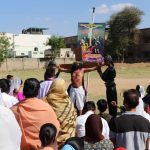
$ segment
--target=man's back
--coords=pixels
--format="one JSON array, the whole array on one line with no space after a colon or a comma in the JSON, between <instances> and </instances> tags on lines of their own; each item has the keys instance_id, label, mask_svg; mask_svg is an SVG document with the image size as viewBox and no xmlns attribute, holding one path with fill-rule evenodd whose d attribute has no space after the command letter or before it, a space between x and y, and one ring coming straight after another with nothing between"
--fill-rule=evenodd
<instances>
[{"instance_id":1,"label":"man's back","mask_svg":"<svg viewBox=\"0 0 150 150\"><path fill-rule=\"evenodd\" d=\"M87 119L90 115L94 113L93 111L89 111L87 112L83 115L78 116L76 122L76 131L77 137L84 137L85 135L85 123Z\"/></svg>"},{"instance_id":2,"label":"man's back","mask_svg":"<svg viewBox=\"0 0 150 150\"><path fill-rule=\"evenodd\" d=\"M136 113L131 112L127 112L121 116L110 121L110 130L111 130L110 134L110 138L114 140L115 140L116 146L117 147L126 147L127 149L128 150L144 150L146 147L146 142L150 136L150 124L148 120L143 117L139 115L136 115Z\"/></svg>"},{"instance_id":3,"label":"man's back","mask_svg":"<svg viewBox=\"0 0 150 150\"><path fill-rule=\"evenodd\" d=\"M94 112L90 110L83 115L78 116L76 122L76 131L77 137L84 137L85 135L85 124L88 117L92 114L94 114ZM105 119L101 118L103 127L102 129L102 133L105 138L105 139L109 139L109 129L107 121Z\"/></svg>"}]
</instances>

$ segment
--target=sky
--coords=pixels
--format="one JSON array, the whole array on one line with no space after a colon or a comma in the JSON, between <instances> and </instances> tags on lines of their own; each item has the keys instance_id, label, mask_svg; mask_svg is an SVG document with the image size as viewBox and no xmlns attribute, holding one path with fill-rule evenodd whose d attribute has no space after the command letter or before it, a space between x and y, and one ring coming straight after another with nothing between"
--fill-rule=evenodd
<instances>
[{"instance_id":1,"label":"sky","mask_svg":"<svg viewBox=\"0 0 150 150\"><path fill-rule=\"evenodd\" d=\"M78 22L92 22L92 8L95 7L95 22L100 23L107 22L112 14L116 13L121 10L126 6L133 6L137 7L144 12L144 16L142 18L142 23L137 27L142 28L150 28L150 0L1 0L0 19L0 32L5 32L14 33L18 34L21 33L22 29L26 29L32 27L49 28L44 34L56 35L60 35L65 37L70 36L77 35L78 26Z\"/></svg>"}]
</instances>

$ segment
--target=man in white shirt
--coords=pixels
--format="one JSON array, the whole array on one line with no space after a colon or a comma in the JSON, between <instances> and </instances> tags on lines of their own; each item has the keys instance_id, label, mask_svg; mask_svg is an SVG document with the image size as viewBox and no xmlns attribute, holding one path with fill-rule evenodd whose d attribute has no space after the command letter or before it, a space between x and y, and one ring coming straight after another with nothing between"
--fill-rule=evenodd
<instances>
[{"instance_id":1,"label":"man in white shirt","mask_svg":"<svg viewBox=\"0 0 150 150\"><path fill-rule=\"evenodd\" d=\"M0 105L2 105L6 107L11 108L11 107L19 102L18 99L13 96L12 96L8 94L10 90L10 81L6 79L0 79L0 90L1 88L0 94L1 92L0 97L1 95L0 100Z\"/></svg>"},{"instance_id":2,"label":"man in white shirt","mask_svg":"<svg viewBox=\"0 0 150 150\"><path fill-rule=\"evenodd\" d=\"M96 107L94 102L93 101L89 101L85 103L83 110L83 115L78 116L76 122L76 136L79 137L84 137L85 135L85 123L87 119L90 115L95 113ZM105 138L105 139L109 139L109 127L107 121L104 119L102 118L101 117L103 126L102 133Z\"/></svg>"}]
</instances>

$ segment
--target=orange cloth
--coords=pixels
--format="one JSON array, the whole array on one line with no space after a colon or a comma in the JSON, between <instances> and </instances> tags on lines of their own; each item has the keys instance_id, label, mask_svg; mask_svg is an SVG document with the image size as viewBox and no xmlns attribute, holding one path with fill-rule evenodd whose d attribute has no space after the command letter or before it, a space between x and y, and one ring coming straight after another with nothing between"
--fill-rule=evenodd
<instances>
[{"instance_id":1,"label":"orange cloth","mask_svg":"<svg viewBox=\"0 0 150 150\"><path fill-rule=\"evenodd\" d=\"M38 149L36 148L41 146L41 143L39 137L39 132L42 125L46 123L51 123L55 125L57 129L57 132L59 132L59 127L60 125L57 119L57 117L51 106L43 101L36 98L29 98L31 99L27 99L19 103L11 108L14 113L22 131L22 137L21 146L21 150L36 150ZM55 149L57 149L56 147Z\"/></svg>"}]
</instances>

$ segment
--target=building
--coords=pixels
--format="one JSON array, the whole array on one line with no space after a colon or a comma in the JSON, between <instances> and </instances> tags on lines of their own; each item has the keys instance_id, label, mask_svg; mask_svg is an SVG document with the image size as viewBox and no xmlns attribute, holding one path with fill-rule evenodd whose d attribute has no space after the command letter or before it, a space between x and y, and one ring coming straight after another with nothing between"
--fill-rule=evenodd
<instances>
[{"instance_id":1,"label":"building","mask_svg":"<svg viewBox=\"0 0 150 150\"><path fill-rule=\"evenodd\" d=\"M150 28L144 28L146 29L142 29L140 30L141 34L141 38L140 42L138 46L137 53L138 57L141 57L146 59L150 61Z\"/></svg>"},{"instance_id":2,"label":"building","mask_svg":"<svg viewBox=\"0 0 150 150\"><path fill-rule=\"evenodd\" d=\"M75 56L72 50L70 49L72 48L61 48L60 51L60 58L75 58Z\"/></svg>"},{"instance_id":3,"label":"building","mask_svg":"<svg viewBox=\"0 0 150 150\"><path fill-rule=\"evenodd\" d=\"M46 30L46 28L29 28L27 29L22 30L22 34L6 33L6 36L10 38L10 43L12 44L12 48L9 52L9 57L22 57L39 58L44 58L44 54L45 50L51 49L51 47L50 46L46 46L47 39L51 37L50 35L45 35L43 34L43 30Z\"/></svg>"}]
</instances>

